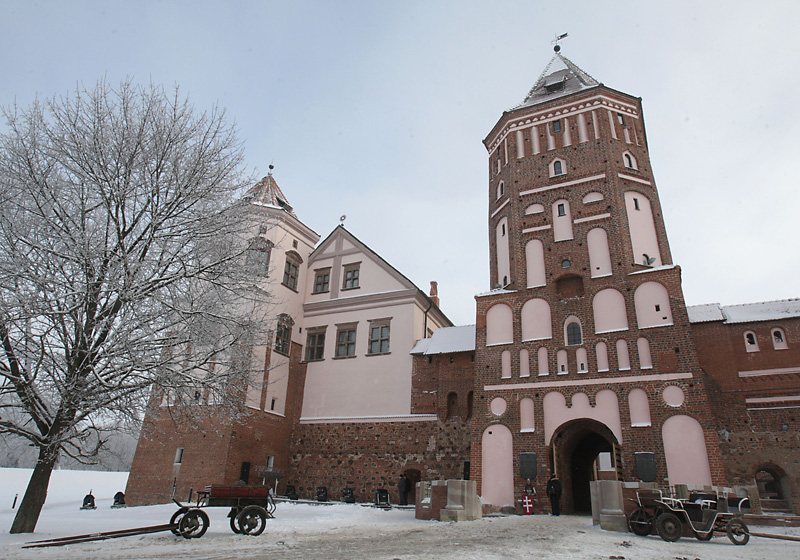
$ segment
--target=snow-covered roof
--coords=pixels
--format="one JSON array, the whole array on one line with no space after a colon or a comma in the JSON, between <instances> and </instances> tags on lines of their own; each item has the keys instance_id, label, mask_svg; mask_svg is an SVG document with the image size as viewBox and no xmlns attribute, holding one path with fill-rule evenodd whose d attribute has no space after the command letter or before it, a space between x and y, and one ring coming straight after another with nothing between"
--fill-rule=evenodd
<instances>
[{"instance_id":1,"label":"snow-covered roof","mask_svg":"<svg viewBox=\"0 0 800 560\"><path fill-rule=\"evenodd\" d=\"M717 321L724 321L725 317L719 304L716 303L712 304L707 304L692 306L687 306L687 311L690 323L699 323Z\"/></svg>"},{"instance_id":2,"label":"snow-covered roof","mask_svg":"<svg viewBox=\"0 0 800 560\"><path fill-rule=\"evenodd\" d=\"M244 198L258 205L282 209L296 217L292 207L278 185L271 173L263 178L252 187L245 193Z\"/></svg>"},{"instance_id":3,"label":"snow-covered roof","mask_svg":"<svg viewBox=\"0 0 800 560\"><path fill-rule=\"evenodd\" d=\"M476 329L475 325L466 325L468 326L446 327L437 329L430 338L422 339L418 342L412 350L410 354L419 355L429 355L473 351L475 350L475 337Z\"/></svg>"},{"instance_id":4,"label":"snow-covered roof","mask_svg":"<svg viewBox=\"0 0 800 560\"><path fill-rule=\"evenodd\" d=\"M709 304L687 307L690 323L698 323L716 321L722 321L726 323L740 323L766 321L800 317L800 299L789 299L772 301L724 306L717 304Z\"/></svg>"},{"instance_id":5,"label":"snow-covered roof","mask_svg":"<svg viewBox=\"0 0 800 560\"><path fill-rule=\"evenodd\" d=\"M550 61L541 75L528 94L524 101L514 109L537 104L600 85L600 83L564 56L557 52Z\"/></svg>"}]
</instances>

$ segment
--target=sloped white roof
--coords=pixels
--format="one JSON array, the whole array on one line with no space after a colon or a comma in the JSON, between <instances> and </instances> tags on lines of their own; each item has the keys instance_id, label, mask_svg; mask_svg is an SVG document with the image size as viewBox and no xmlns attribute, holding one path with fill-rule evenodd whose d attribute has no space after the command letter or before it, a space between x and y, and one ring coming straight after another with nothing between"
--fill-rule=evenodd
<instances>
[{"instance_id":1,"label":"sloped white roof","mask_svg":"<svg viewBox=\"0 0 800 560\"><path fill-rule=\"evenodd\" d=\"M789 299L772 301L724 306L717 304L709 304L687 307L690 323L698 323L716 321L722 321L726 323L740 323L766 321L800 317L800 299Z\"/></svg>"},{"instance_id":2,"label":"sloped white roof","mask_svg":"<svg viewBox=\"0 0 800 560\"><path fill-rule=\"evenodd\" d=\"M600 85L600 83L564 56L557 52L550 61L543 72L522 103L515 108L529 106Z\"/></svg>"},{"instance_id":3,"label":"sloped white roof","mask_svg":"<svg viewBox=\"0 0 800 560\"><path fill-rule=\"evenodd\" d=\"M431 338L421 339L412 350L410 354L419 355L429 355L473 351L475 350L475 337L476 329L475 325L466 325L468 326L446 327L437 329L433 334Z\"/></svg>"}]
</instances>

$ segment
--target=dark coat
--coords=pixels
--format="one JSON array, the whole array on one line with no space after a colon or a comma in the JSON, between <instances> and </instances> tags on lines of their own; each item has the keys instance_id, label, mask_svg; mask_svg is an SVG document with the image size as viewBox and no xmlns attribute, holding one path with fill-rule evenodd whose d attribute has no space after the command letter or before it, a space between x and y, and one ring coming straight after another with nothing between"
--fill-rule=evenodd
<instances>
[{"instance_id":1,"label":"dark coat","mask_svg":"<svg viewBox=\"0 0 800 560\"><path fill-rule=\"evenodd\" d=\"M546 490L548 496L555 498L560 498L562 491L562 486L560 481L556 478L551 478L548 482Z\"/></svg>"}]
</instances>

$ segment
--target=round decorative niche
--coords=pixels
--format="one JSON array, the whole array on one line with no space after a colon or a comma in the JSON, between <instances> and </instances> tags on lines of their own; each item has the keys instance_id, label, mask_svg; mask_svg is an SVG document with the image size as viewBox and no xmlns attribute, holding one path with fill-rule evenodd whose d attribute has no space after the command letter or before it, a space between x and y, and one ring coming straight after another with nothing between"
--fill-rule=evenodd
<instances>
[{"instance_id":1,"label":"round decorative niche","mask_svg":"<svg viewBox=\"0 0 800 560\"><path fill-rule=\"evenodd\" d=\"M497 397L492 400L490 404L490 409L493 414L497 416L501 416L506 412L507 408L507 403L504 398Z\"/></svg>"},{"instance_id":2,"label":"round decorative niche","mask_svg":"<svg viewBox=\"0 0 800 560\"><path fill-rule=\"evenodd\" d=\"M673 407L679 407L683 405L685 401L685 396L684 392L680 387L676 386L670 386L663 389L662 396L666 404Z\"/></svg>"}]
</instances>

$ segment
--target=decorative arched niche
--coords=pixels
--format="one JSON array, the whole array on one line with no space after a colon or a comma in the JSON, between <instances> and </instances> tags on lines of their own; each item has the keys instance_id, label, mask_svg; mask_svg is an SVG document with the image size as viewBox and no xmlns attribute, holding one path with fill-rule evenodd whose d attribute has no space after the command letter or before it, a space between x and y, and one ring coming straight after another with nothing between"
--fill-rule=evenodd
<instances>
[{"instance_id":1,"label":"decorative arched niche","mask_svg":"<svg viewBox=\"0 0 800 560\"><path fill-rule=\"evenodd\" d=\"M505 304L496 304L487 311L486 318L486 324L487 338L486 342L487 346L501 344L505 344L513 342L513 315L511 307Z\"/></svg>"}]
</instances>

